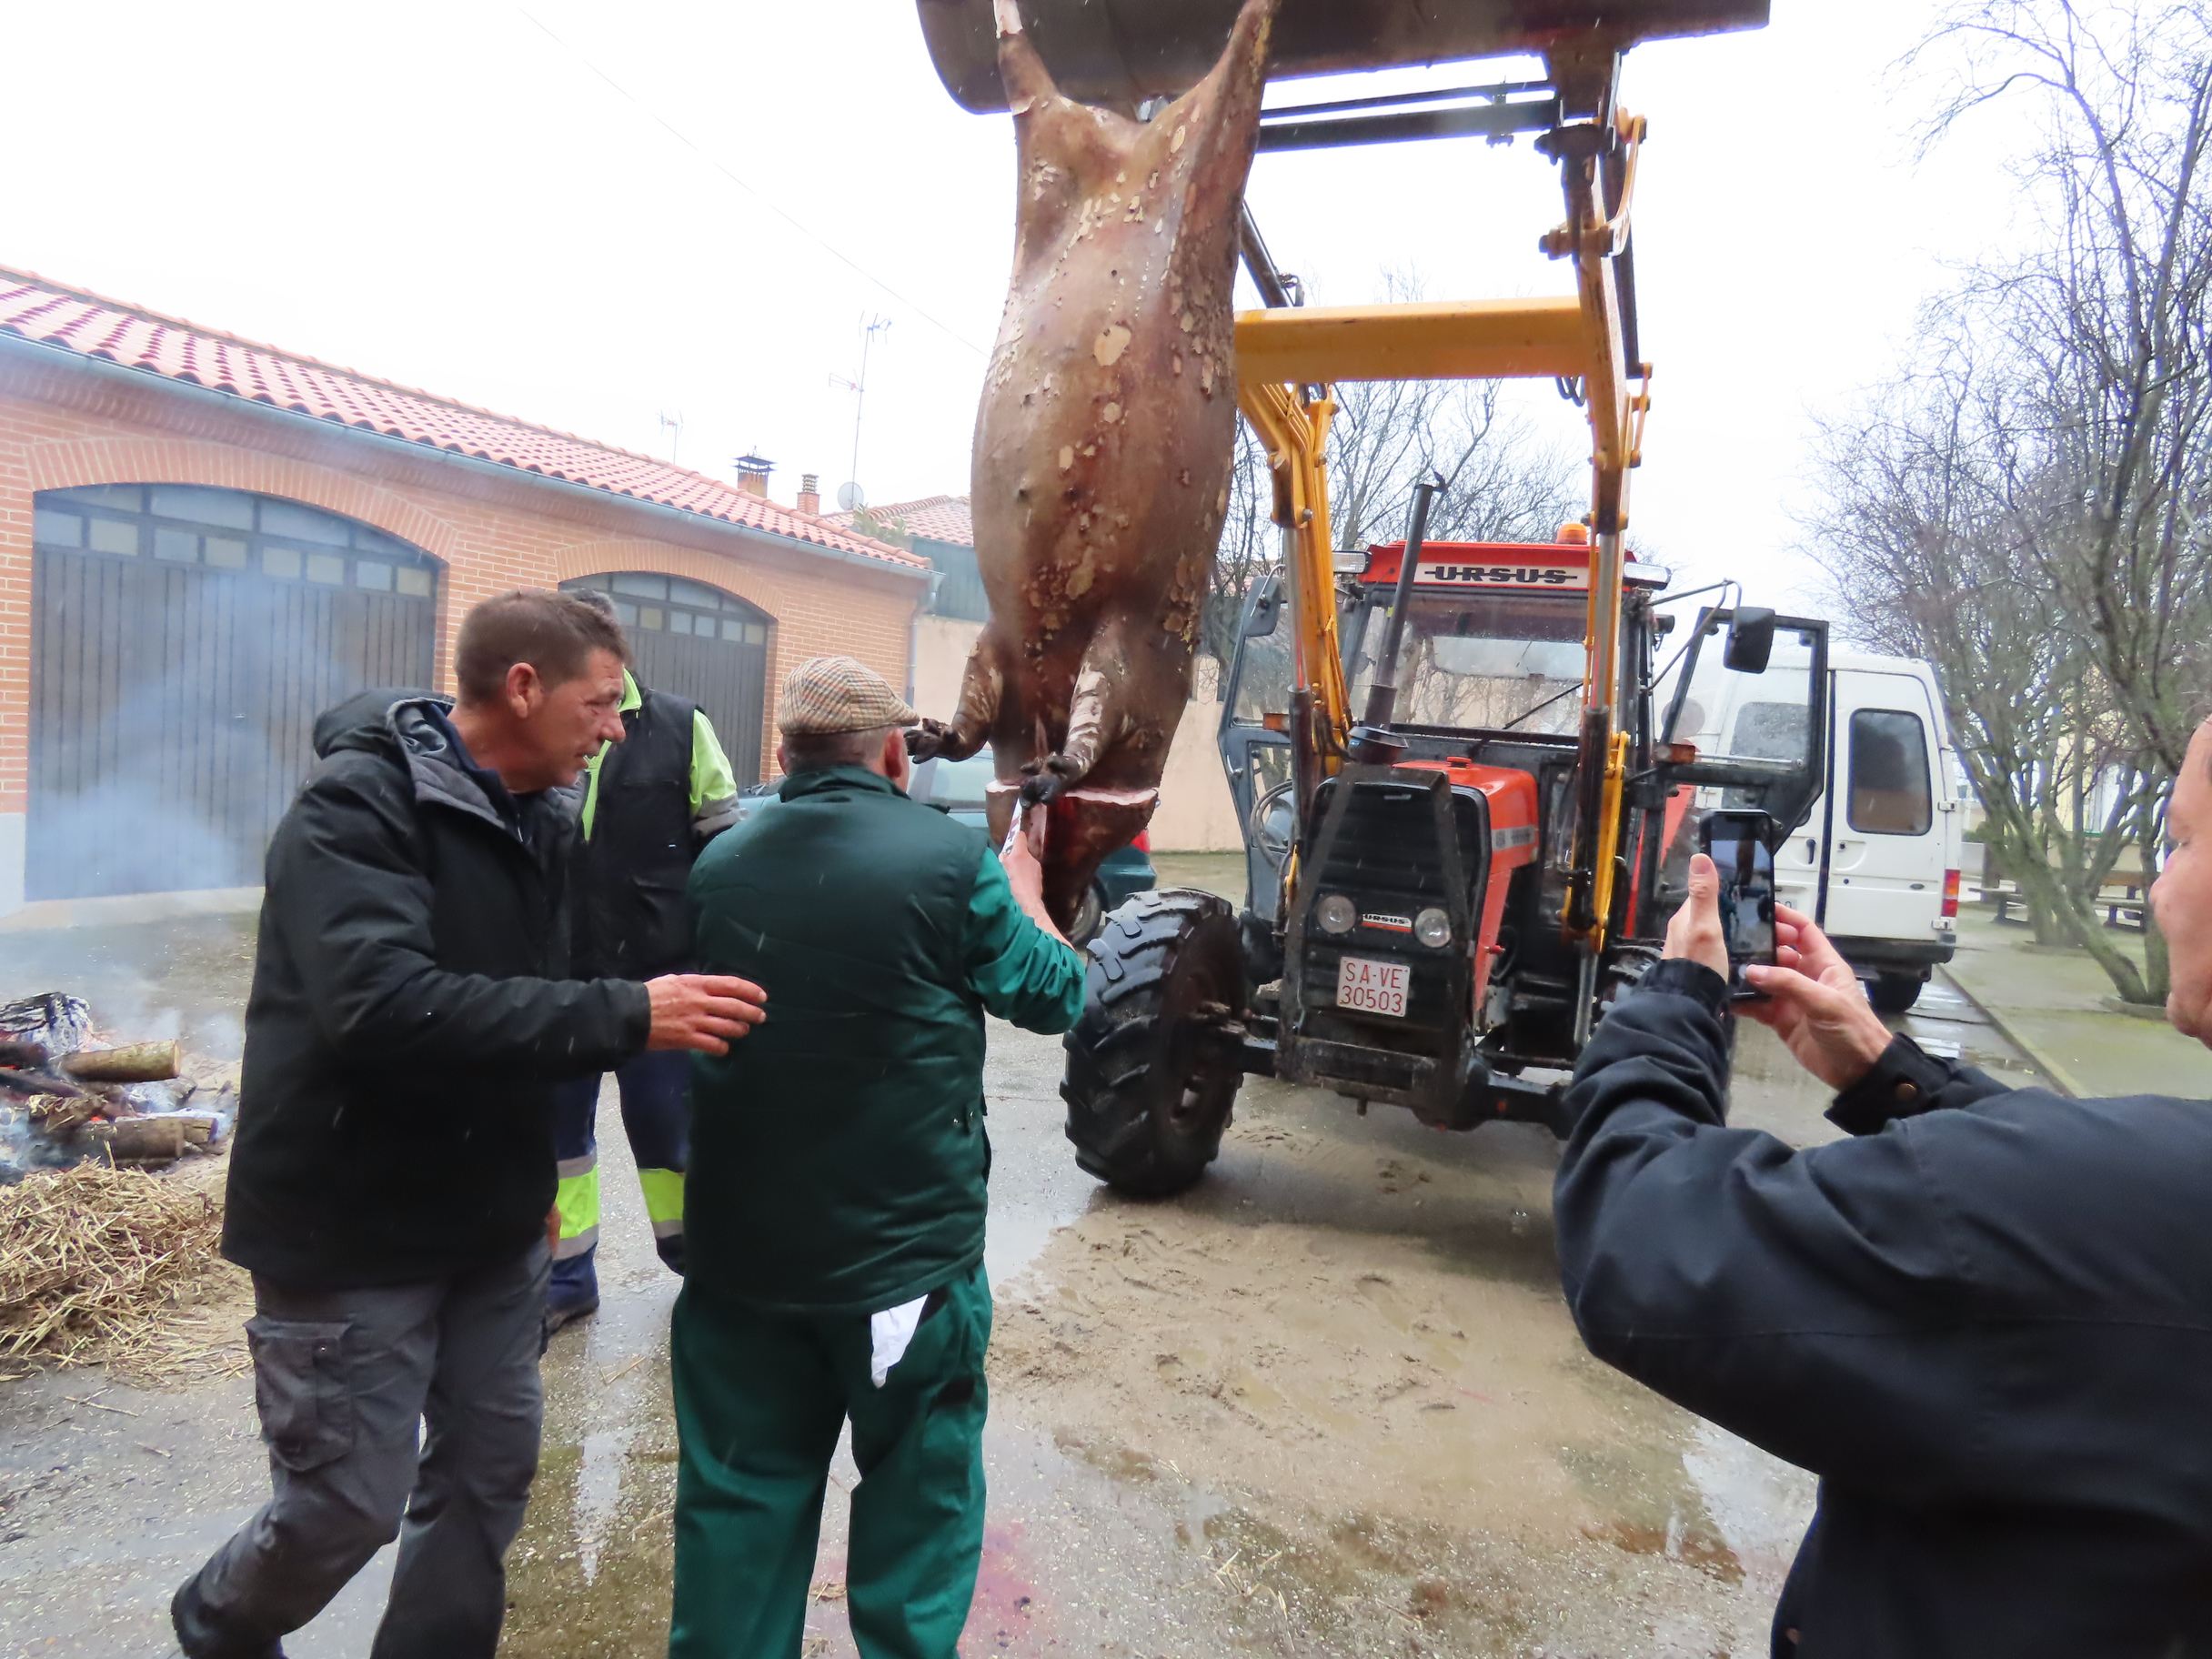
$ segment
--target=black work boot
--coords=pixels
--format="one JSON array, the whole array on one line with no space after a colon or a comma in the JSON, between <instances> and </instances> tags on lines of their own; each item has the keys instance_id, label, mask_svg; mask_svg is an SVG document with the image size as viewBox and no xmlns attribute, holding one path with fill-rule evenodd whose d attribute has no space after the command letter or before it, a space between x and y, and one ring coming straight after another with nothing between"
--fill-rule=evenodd
<instances>
[{"instance_id":1,"label":"black work boot","mask_svg":"<svg viewBox=\"0 0 2212 1659\"><path fill-rule=\"evenodd\" d=\"M174 1594L171 1604L172 1624L186 1659L287 1659L280 1644L274 1640L261 1645L241 1646L207 1633L207 1621L196 1575Z\"/></svg>"}]
</instances>

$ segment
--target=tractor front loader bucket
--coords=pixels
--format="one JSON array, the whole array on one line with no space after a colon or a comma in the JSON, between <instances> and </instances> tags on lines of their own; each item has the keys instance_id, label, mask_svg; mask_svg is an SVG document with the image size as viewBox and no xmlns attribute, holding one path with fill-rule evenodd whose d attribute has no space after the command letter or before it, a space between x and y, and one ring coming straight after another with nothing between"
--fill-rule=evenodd
<instances>
[{"instance_id":1,"label":"tractor front loader bucket","mask_svg":"<svg viewBox=\"0 0 2212 1659\"><path fill-rule=\"evenodd\" d=\"M1527 54L1544 55L1596 40L1624 51L1640 41L1760 27L1767 22L1771 0L1284 0L1274 30L1271 78L1279 79ZM1239 0L1020 0L1025 24L1061 91L1082 102L1132 108L1148 98L1178 96L1211 69L1239 9ZM921 25L935 67L955 100L973 113L993 113L1007 107L997 56L992 0L918 0Z\"/></svg>"}]
</instances>

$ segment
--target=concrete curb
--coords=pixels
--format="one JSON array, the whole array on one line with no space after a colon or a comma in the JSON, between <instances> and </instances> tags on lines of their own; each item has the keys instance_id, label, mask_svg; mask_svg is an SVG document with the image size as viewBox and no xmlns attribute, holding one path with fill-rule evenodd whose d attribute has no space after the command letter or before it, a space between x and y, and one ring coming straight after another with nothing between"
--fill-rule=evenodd
<instances>
[{"instance_id":1,"label":"concrete curb","mask_svg":"<svg viewBox=\"0 0 2212 1659\"><path fill-rule=\"evenodd\" d=\"M2047 1075L2059 1091L2072 1099L2086 1098L2088 1093L2064 1066L2058 1063L2026 1037L1996 1010L1976 996L1948 966L1937 970L1946 982L1985 1018L1996 1031Z\"/></svg>"}]
</instances>

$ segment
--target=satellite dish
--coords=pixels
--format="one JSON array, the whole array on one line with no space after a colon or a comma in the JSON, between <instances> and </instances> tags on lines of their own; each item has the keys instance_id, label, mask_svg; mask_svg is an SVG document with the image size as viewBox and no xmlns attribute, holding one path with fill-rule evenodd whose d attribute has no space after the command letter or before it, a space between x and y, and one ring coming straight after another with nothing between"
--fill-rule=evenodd
<instances>
[{"instance_id":1,"label":"satellite dish","mask_svg":"<svg viewBox=\"0 0 2212 1659\"><path fill-rule=\"evenodd\" d=\"M861 509L866 506L865 490L858 481L847 481L840 486L836 493L836 500L840 510L853 513Z\"/></svg>"}]
</instances>

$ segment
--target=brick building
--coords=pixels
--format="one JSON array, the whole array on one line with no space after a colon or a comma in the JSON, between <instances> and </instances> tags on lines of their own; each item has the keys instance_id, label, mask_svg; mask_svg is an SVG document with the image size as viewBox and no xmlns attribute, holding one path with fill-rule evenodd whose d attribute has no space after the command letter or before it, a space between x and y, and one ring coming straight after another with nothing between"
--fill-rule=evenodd
<instances>
[{"instance_id":1,"label":"brick building","mask_svg":"<svg viewBox=\"0 0 2212 1659\"><path fill-rule=\"evenodd\" d=\"M647 679L709 709L743 779L766 775L777 689L790 666L812 653L845 650L908 686L918 610L930 592L927 559L820 517L809 486L793 508L769 500L763 468L731 484L15 272L0 269L0 913L32 900L256 883L265 838L309 763L314 715L354 691L376 685L450 685L451 645L459 619L478 598L518 586L598 586L613 591Z\"/></svg>"}]
</instances>

